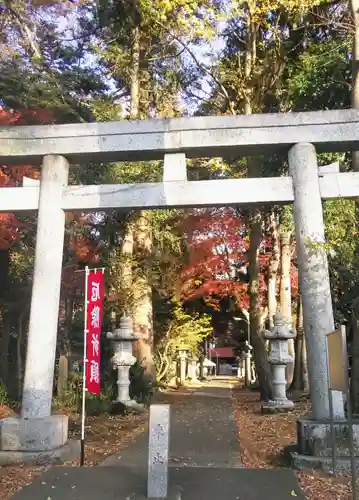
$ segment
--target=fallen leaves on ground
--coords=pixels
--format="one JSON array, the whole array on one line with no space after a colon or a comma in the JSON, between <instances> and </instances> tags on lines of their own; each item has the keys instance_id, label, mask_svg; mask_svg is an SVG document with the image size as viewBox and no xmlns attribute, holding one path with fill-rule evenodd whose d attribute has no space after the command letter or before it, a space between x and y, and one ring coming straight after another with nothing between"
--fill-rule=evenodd
<instances>
[{"instance_id":1,"label":"fallen leaves on ground","mask_svg":"<svg viewBox=\"0 0 359 500\"><path fill-rule=\"evenodd\" d=\"M285 447L296 443L297 437L296 422L299 416L308 414L310 407L309 401L299 401L294 411L289 413L281 413L273 415L262 415L260 406L259 394L243 389L238 389L233 392L235 415L243 465L248 468L275 468L288 466L283 452ZM313 471L309 470L297 472L299 482L308 500L326 500L330 499L341 500L351 500L352 496L350 482L350 478L346 476L330 477L320 471Z\"/></svg>"},{"instance_id":2,"label":"fallen leaves on ground","mask_svg":"<svg viewBox=\"0 0 359 500\"><path fill-rule=\"evenodd\" d=\"M42 473L48 468L44 466L37 467L33 466L20 465L18 466L0 467L0 498L3 500L7 500L13 496L17 492L27 485L31 483Z\"/></svg>"},{"instance_id":3,"label":"fallen leaves on ground","mask_svg":"<svg viewBox=\"0 0 359 500\"><path fill-rule=\"evenodd\" d=\"M9 417L14 416L14 412L9 406L2 404L0 404L0 419L6 418Z\"/></svg>"},{"instance_id":4,"label":"fallen leaves on ground","mask_svg":"<svg viewBox=\"0 0 359 500\"><path fill-rule=\"evenodd\" d=\"M132 413L125 416L116 416L104 415L93 417L88 417L86 423L86 427L85 466L93 466L99 464L108 456L118 452L141 433L145 430L147 423L147 413L138 414ZM32 466L21 465L17 466L0 467L0 500L8 500L17 492L27 485L31 483L41 474L47 470L50 466ZM70 416L69 423L69 439L80 439L80 415ZM64 463L65 466L79 466L79 459L73 461ZM5 409L2 414L6 414Z\"/></svg>"},{"instance_id":5,"label":"fallen leaves on ground","mask_svg":"<svg viewBox=\"0 0 359 500\"><path fill-rule=\"evenodd\" d=\"M86 460L85 465L90 466L96 465L102 462L106 457L115 453L125 446L145 430L148 419L147 411L141 414L131 413L125 416L115 416L105 415L97 417L88 417L85 430L86 434L86 452L85 456ZM80 416L71 419L69 434L70 439L80 439L80 429L81 423ZM77 465L76 461L73 465Z\"/></svg>"}]
</instances>

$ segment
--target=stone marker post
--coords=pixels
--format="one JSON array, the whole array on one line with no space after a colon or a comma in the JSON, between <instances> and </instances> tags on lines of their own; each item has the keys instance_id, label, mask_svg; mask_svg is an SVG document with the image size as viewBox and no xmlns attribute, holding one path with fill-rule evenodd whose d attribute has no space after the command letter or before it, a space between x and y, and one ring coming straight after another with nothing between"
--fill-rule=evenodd
<instances>
[{"instance_id":1,"label":"stone marker post","mask_svg":"<svg viewBox=\"0 0 359 500\"><path fill-rule=\"evenodd\" d=\"M117 403L121 403L128 407L139 410L143 409L143 406L130 398L129 391L130 386L129 369L135 364L136 360L132 353L133 351L133 344L138 338L133 331L133 323L130 317L123 316L120 321L120 327L112 332L107 332L107 338L112 341L114 348L114 354L111 360L112 361L113 369L118 371L117 388L117 396L114 402Z\"/></svg>"},{"instance_id":2,"label":"stone marker post","mask_svg":"<svg viewBox=\"0 0 359 500\"><path fill-rule=\"evenodd\" d=\"M303 302L303 321L307 344L308 360L308 372L311 391L312 409L313 418L319 420L326 420L330 418L326 353L326 334L334 330L334 324L329 275L327 259L324 244L324 226L317 160L315 147L309 143L301 143L293 146L289 153L289 169L293 180L294 196L293 209L294 213L297 255L301 293ZM333 411L335 420L344 418L344 407L341 393L333 392Z\"/></svg>"},{"instance_id":3,"label":"stone marker post","mask_svg":"<svg viewBox=\"0 0 359 500\"><path fill-rule=\"evenodd\" d=\"M287 399L286 392L286 365L294 361L288 350L288 340L296 337L295 332L289 330L285 323L281 313L277 312L274 317L274 325L272 331L265 331L265 338L269 340L269 353L268 360L271 365L272 381L272 401L262 402L262 411L267 412L275 412L279 411L290 410L294 408L294 404L292 400Z\"/></svg>"},{"instance_id":4,"label":"stone marker post","mask_svg":"<svg viewBox=\"0 0 359 500\"><path fill-rule=\"evenodd\" d=\"M147 498L154 499L161 499L167 497L168 481L169 438L170 424L170 405L155 404L150 406L149 429L148 469L147 492Z\"/></svg>"}]
</instances>

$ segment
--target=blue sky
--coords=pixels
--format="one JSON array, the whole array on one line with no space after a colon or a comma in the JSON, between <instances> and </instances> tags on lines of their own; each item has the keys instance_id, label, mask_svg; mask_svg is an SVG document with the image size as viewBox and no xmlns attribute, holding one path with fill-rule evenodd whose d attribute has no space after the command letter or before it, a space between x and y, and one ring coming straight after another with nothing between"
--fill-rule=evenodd
<instances>
[{"instance_id":1,"label":"blue sky","mask_svg":"<svg viewBox=\"0 0 359 500\"><path fill-rule=\"evenodd\" d=\"M221 34L225 26L225 22L219 22L217 26L217 36L210 42L199 45L191 45L190 47L199 61L208 67L211 67L211 62L219 58L224 46L224 42L221 36ZM76 7L74 7L71 14L66 16L60 16L58 19L58 30L62 35L71 40L74 31L76 31L76 24L78 21L78 12ZM210 76L205 76L202 81L203 96L206 96L211 90ZM96 57L90 54L81 63L82 67L91 67L96 65ZM182 99L184 113L192 114L196 110L197 106L196 102L189 110ZM185 51L182 56L185 62L193 62L191 56ZM116 90L116 87L109 80L108 82L112 91Z\"/></svg>"}]
</instances>

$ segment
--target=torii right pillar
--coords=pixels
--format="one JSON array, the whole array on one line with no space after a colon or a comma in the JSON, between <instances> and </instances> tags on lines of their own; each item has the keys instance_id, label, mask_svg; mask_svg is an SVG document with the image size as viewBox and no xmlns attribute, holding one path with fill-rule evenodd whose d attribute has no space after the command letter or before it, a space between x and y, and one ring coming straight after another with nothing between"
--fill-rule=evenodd
<instances>
[{"instance_id":1,"label":"torii right pillar","mask_svg":"<svg viewBox=\"0 0 359 500\"><path fill-rule=\"evenodd\" d=\"M309 143L299 143L292 147L289 153L289 169L293 180L294 200L293 204L295 227L297 258L298 262L300 286L303 304L303 320L306 339L308 362L308 369L312 406L312 418L317 421L330 420L328 389L328 381L326 349L326 334L334 330L334 323L328 264L325 250L324 225L318 170L317 157L315 147ZM344 419L344 407L342 394L338 392L333 392L333 411L334 419L339 420Z\"/></svg>"}]
</instances>

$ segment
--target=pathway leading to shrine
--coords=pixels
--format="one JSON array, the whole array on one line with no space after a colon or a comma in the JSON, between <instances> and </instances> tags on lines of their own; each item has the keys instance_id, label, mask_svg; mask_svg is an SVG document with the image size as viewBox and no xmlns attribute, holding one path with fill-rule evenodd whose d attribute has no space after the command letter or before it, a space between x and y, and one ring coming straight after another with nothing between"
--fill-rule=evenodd
<instances>
[{"instance_id":1,"label":"pathway leading to shrine","mask_svg":"<svg viewBox=\"0 0 359 500\"><path fill-rule=\"evenodd\" d=\"M236 431L231 394L231 388L236 379L219 377L199 388L158 396L156 402L171 404L170 450L169 457L169 485L168 500L194 500L198 498L209 500L262 500L269 495L277 500L289 499L294 491L298 499L304 499L295 476L291 470L244 469L241 465L240 454ZM142 500L146 498L148 436L146 432L120 453L107 458L99 467L72 468L56 467L51 469L15 496L14 500L99 500Z\"/></svg>"}]
</instances>

